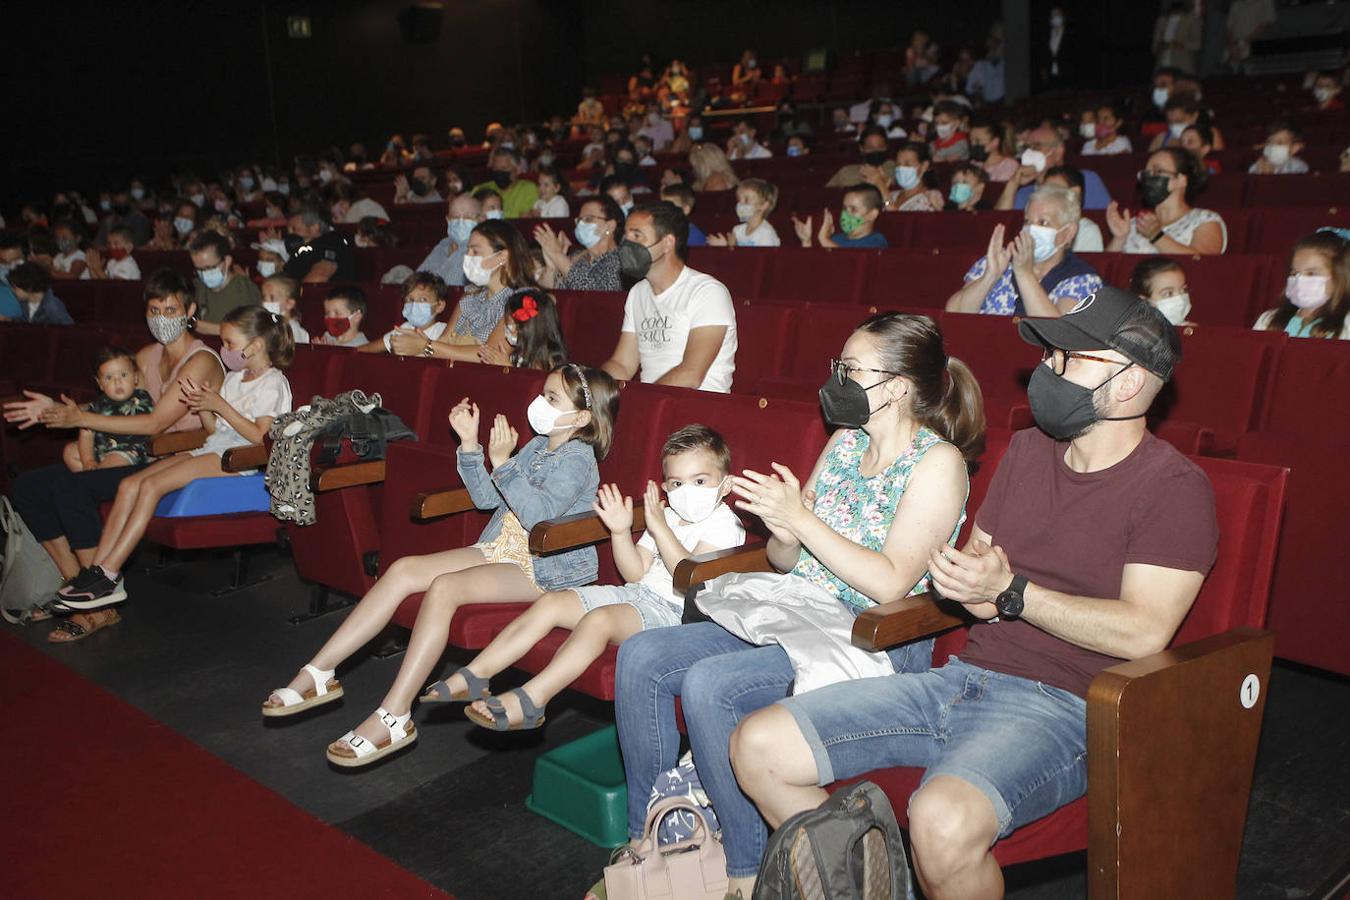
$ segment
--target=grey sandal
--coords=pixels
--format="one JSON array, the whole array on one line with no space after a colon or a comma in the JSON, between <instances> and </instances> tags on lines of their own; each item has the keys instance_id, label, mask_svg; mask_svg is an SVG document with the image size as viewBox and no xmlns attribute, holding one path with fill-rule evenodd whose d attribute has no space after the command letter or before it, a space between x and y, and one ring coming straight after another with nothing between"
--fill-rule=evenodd
<instances>
[{"instance_id":1,"label":"grey sandal","mask_svg":"<svg viewBox=\"0 0 1350 900\"><path fill-rule=\"evenodd\" d=\"M421 702L438 703L471 702L477 699L484 699L490 697L489 679L478 677L466 667L457 667L447 678L429 685L420 698ZM462 675L468 687L467 693L454 694L448 684L448 678L456 674Z\"/></svg>"},{"instance_id":2,"label":"grey sandal","mask_svg":"<svg viewBox=\"0 0 1350 900\"><path fill-rule=\"evenodd\" d=\"M511 724L504 706L498 697L488 697L485 702L491 717L485 716L471 706L465 709L465 716L481 727L497 731L529 730L541 727L545 720L544 710L536 706L523 688L515 688L508 692L517 696L523 717L521 723Z\"/></svg>"}]
</instances>

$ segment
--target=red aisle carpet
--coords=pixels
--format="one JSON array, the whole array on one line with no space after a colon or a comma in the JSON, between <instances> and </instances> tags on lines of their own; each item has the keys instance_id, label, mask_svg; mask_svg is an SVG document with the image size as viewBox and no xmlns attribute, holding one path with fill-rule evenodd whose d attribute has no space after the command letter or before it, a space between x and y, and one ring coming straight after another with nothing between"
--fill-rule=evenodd
<instances>
[{"instance_id":1,"label":"red aisle carpet","mask_svg":"<svg viewBox=\"0 0 1350 900\"><path fill-rule=\"evenodd\" d=\"M16 898L128 897L153 898L448 897L443 892L356 840L307 813L107 691L10 636L0 632L0 748L5 762L0 780L0 815L5 837L0 843L0 895Z\"/></svg>"}]
</instances>

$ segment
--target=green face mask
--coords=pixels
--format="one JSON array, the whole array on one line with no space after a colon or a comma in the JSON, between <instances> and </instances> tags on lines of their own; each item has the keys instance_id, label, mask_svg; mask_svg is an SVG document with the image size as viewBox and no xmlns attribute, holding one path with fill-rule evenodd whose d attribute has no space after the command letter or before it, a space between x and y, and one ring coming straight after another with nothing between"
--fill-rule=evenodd
<instances>
[{"instance_id":1,"label":"green face mask","mask_svg":"<svg viewBox=\"0 0 1350 900\"><path fill-rule=\"evenodd\" d=\"M847 211L841 211L839 218L839 223L841 231L846 235L852 235L863 223L863 218L852 214Z\"/></svg>"}]
</instances>

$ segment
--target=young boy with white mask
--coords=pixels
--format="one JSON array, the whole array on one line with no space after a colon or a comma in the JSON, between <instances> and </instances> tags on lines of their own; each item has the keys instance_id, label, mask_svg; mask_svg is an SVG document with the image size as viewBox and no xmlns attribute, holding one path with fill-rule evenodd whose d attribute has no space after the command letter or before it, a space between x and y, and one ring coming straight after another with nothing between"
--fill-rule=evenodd
<instances>
[{"instance_id":1,"label":"young boy with white mask","mask_svg":"<svg viewBox=\"0 0 1350 900\"><path fill-rule=\"evenodd\" d=\"M570 684L613 643L619 643L639 631L680 624L684 602L674 588L672 572L680 562L692 555L740 546L746 538L742 524L724 500L731 488L731 452L720 434L706 425L692 424L671 434L662 450L663 483L648 482L643 500L647 529L637 541L632 538L634 498L623 496L616 485L602 486L593 509L610 532L615 563L627 583L619 586L590 586L544 593L528 610L509 625L472 661L429 689L423 701L475 700L465 714L479 726L496 730L535 728L542 724L545 704ZM572 634L547 666L522 687L493 698L488 696L488 679L515 663L554 627L571 628ZM533 429L550 428L556 411L530 408L530 422Z\"/></svg>"}]
</instances>

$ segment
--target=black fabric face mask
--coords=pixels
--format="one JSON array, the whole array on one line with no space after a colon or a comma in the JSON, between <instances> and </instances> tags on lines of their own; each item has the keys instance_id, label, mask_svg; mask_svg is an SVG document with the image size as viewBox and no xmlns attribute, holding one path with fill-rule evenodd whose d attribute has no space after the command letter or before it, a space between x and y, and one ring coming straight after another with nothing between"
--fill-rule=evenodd
<instances>
[{"instance_id":1,"label":"black fabric face mask","mask_svg":"<svg viewBox=\"0 0 1350 900\"><path fill-rule=\"evenodd\" d=\"M970 144L969 151L971 160L977 162L983 162L987 160L988 156L988 147L984 145L980 145Z\"/></svg>"},{"instance_id":2,"label":"black fabric face mask","mask_svg":"<svg viewBox=\"0 0 1350 900\"><path fill-rule=\"evenodd\" d=\"M868 422L872 413L867 391L886 383L884 380L866 388L850 378L841 384L836 376L832 374L819 390L819 395L823 416L828 423L837 427L860 428Z\"/></svg>"},{"instance_id":3,"label":"black fabric face mask","mask_svg":"<svg viewBox=\"0 0 1350 900\"><path fill-rule=\"evenodd\" d=\"M425 180L421 178L413 178L409 180L409 188L412 193L417 196L426 196L429 192L429 186Z\"/></svg>"},{"instance_id":4,"label":"black fabric face mask","mask_svg":"<svg viewBox=\"0 0 1350 900\"><path fill-rule=\"evenodd\" d=\"M1170 176L1162 175L1147 175L1140 181L1140 192L1143 203L1150 208L1154 208L1167 199L1171 192L1169 186Z\"/></svg>"},{"instance_id":5,"label":"black fabric face mask","mask_svg":"<svg viewBox=\"0 0 1350 900\"><path fill-rule=\"evenodd\" d=\"M512 180L512 175L510 172L498 171L493 171L491 175L493 182L500 188L505 188L509 186Z\"/></svg>"},{"instance_id":6,"label":"black fabric face mask","mask_svg":"<svg viewBox=\"0 0 1350 900\"><path fill-rule=\"evenodd\" d=\"M653 262L649 248L637 242L626 240L619 247L619 259L622 274L630 279L639 280L645 278Z\"/></svg>"},{"instance_id":7,"label":"black fabric face mask","mask_svg":"<svg viewBox=\"0 0 1350 900\"><path fill-rule=\"evenodd\" d=\"M872 166L880 166L884 164L888 157L887 152L883 151L863 153L862 158L865 163Z\"/></svg>"},{"instance_id":8,"label":"black fabric face mask","mask_svg":"<svg viewBox=\"0 0 1350 900\"><path fill-rule=\"evenodd\" d=\"M1136 416L1100 417L1093 401L1095 391L1132 366L1131 362L1093 389L1078 385L1056 374L1045 365L1037 366L1030 379L1027 392L1031 412L1038 426L1047 434L1056 440L1069 441L1080 435L1098 421L1121 421L1143 417L1143 413Z\"/></svg>"}]
</instances>

